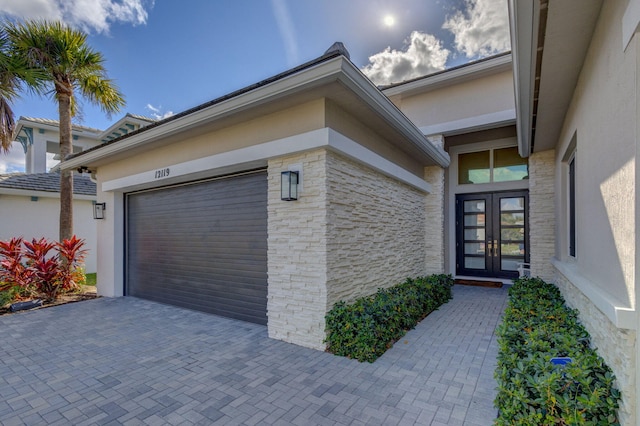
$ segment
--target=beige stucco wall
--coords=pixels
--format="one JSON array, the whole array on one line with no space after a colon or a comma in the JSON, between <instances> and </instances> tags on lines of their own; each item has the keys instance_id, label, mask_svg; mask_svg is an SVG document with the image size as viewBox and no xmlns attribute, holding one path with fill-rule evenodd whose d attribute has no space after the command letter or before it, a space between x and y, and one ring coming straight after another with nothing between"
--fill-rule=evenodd
<instances>
[{"instance_id":1,"label":"beige stucco wall","mask_svg":"<svg viewBox=\"0 0 640 426\"><path fill-rule=\"evenodd\" d=\"M626 306L633 306L635 297L634 291L635 222L634 217L636 129L637 111L634 103L637 96L636 83L636 55L634 47L623 51L620 28L625 2L605 2L564 124L556 154L556 172L559 177L567 174L565 158L574 134L577 142L576 168L577 182L576 188L577 220L576 262L582 274ZM568 259L566 218L557 217L559 242L555 256L562 261ZM557 179L558 209L564 205L567 192L563 179Z\"/></svg>"},{"instance_id":2,"label":"beige stucco wall","mask_svg":"<svg viewBox=\"0 0 640 426\"><path fill-rule=\"evenodd\" d=\"M147 147L142 155L130 155L123 159L99 167L99 178L102 182L125 176L172 165L254 145L273 140L295 135L324 127L325 119L325 99L318 99L298 106L269 114L230 126L205 133L191 136L185 132L185 136L177 142L168 145L158 144L160 146Z\"/></svg>"},{"instance_id":3,"label":"beige stucco wall","mask_svg":"<svg viewBox=\"0 0 640 426\"><path fill-rule=\"evenodd\" d=\"M7 240L13 237L22 237L28 240L37 239L44 237L51 241L58 241L60 203L59 198L38 197L37 201L31 201L31 196L21 196L0 194L0 217L5 218L0 224L0 240ZM96 226L98 221L93 219L93 204L91 200L76 200L73 205L74 223L74 234L86 241L85 249L89 250L85 262L85 269L87 273L97 272L96 244L97 240L97 230Z\"/></svg>"},{"instance_id":4,"label":"beige stucco wall","mask_svg":"<svg viewBox=\"0 0 640 426\"><path fill-rule=\"evenodd\" d=\"M514 110L513 76L510 70L486 76L412 96L403 96L398 103L401 110L419 127L427 126L461 120L502 111Z\"/></svg>"},{"instance_id":5,"label":"beige stucco wall","mask_svg":"<svg viewBox=\"0 0 640 426\"><path fill-rule=\"evenodd\" d=\"M637 149L638 93L638 35L623 51L621 25L627 2L605 1L562 129L556 152L556 236L557 282L563 290L568 303L580 309L583 321L605 361L613 368L623 389L622 424L637 425L638 396L637 389L639 377L636 366L639 354L637 344L638 317L635 274L637 214L635 204L637 197L635 161ZM576 146L576 259L568 256L567 179L567 161Z\"/></svg>"}]
</instances>

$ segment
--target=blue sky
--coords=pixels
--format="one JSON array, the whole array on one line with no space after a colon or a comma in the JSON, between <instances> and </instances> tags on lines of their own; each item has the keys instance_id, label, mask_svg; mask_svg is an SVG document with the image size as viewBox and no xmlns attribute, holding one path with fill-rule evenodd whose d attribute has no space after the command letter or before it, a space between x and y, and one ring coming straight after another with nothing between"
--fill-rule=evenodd
<instances>
[{"instance_id":1,"label":"blue sky","mask_svg":"<svg viewBox=\"0 0 640 426\"><path fill-rule=\"evenodd\" d=\"M159 118L179 112L258 81L320 56L334 41L342 41L350 52L352 61L377 84L386 84L424 75L510 49L506 0L191 0L183 1L115 0L0 0L0 17L20 21L26 19L58 19L89 34L88 43L104 55L109 76L125 95L127 105L121 112L109 118L97 108L85 102L76 123L104 129L127 112ZM15 117L24 116L57 119L57 108L52 99L26 95L14 104ZM0 173L23 171L24 155L17 146L9 155L0 154Z\"/></svg>"}]
</instances>

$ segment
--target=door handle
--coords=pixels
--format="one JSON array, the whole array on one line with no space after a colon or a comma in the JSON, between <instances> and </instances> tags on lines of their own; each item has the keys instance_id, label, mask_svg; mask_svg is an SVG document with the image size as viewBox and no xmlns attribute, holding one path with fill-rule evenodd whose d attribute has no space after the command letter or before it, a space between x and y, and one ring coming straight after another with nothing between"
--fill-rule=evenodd
<instances>
[{"instance_id":1,"label":"door handle","mask_svg":"<svg viewBox=\"0 0 640 426\"><path fill-rule=\"evenodd\" d=\"M493 256L496 257L498 256L498 244L497 240L493 240L492 249L493 247Z\"/></svg>"},{"instance_id":2,"label":"door handle","mask_svg":"<svg viewBox=\"0 0 640 426\"><path fill-rule=\"evenodd\" d=\"M491 257L493 256L493 243L490 239L488 242L487 240L487 248L488 256Z\"/></svg>"}]
</instances>

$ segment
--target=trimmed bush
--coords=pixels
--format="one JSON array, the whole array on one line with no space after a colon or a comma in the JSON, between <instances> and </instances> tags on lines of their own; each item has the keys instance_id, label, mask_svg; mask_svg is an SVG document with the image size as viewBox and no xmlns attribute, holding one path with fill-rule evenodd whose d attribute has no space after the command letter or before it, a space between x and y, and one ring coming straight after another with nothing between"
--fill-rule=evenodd
<instances>
[{"instance_id":1,"label":"trimmed bush","mask_svg":"<svg viewBox=\"0 0 640 426\"><path fill-rule=\"evenodd\" d=\"M498 394L494 402L499 411L495 425L618 425L617 411L620 393L614 386L615 378L610 369L589 345L589 335L578 319L578 311L566 307L562 295L557 287L538 278L524 278L515 281L509 292L509 302L501 324L497 329L499 347L498 364L495 374L498 385ZM563 366L551 364L552 357L570 357L572 362Z\"/></svg>"},{"instance_id":2,"label":"trimmed bush","mask_svg":"<svg viewBox=\"0 0 640 426\"><path fill-rule=\"evenodd\" d=\"M334 354L355 359L361 362L373 362L409 330L430 313L444 303L451 299L451 289L453 282L451 275L433 275L427 277L409 278L403 283L387 289L380 289L373 295L359 299L349 305L342 301L335 304L326 316L327 350Z\"/></svg>"}]
</instances>

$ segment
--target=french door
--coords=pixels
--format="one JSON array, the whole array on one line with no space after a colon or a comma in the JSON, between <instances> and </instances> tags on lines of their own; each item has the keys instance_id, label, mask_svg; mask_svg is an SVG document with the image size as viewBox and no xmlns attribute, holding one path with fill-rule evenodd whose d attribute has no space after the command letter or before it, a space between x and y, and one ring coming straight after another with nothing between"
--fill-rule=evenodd
<instances>
[{"instance_id":1,"label":"french door","mask_svg":"<svg viewBox=\"0 0 640 426\"><path fill-rule=\"evenodd\" d=\"M456 196L456 274L469 276L507 278L518 278L518 263L529 262L528 213L528 191L510 191L489 193L461 194Z\"/></svg>"}]
</instances>

